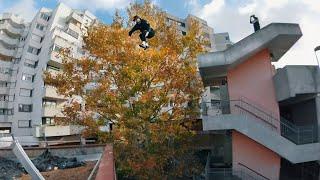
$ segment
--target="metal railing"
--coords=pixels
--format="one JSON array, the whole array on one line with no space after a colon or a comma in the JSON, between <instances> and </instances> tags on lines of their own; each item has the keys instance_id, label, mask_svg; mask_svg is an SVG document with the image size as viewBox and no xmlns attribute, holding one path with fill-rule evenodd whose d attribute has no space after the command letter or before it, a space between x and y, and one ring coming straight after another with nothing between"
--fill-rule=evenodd
<instances>
[{"instance_id":1,"label":"metal railing","mask_svg":"<svg viewBox=\"0 0 320 180\"><path fill-rule=\"evenodd\" d=\"M281 118L281 135L291 141L297 144L301 144L314 143L318 142L318 138L317 129L316 127L312 125L302 126L298 126L293 124L284 118Z\"/></svg>"},{"instance_id":2,"label":"metal railing","mask_svg":"<svg viewBox=\"0 0 320 180\"><path fill-rule=\"evenodd\" d=\"M279 127L282 136L296 144L303 144L319 142L318 141L317 127L313 125L302 126L298 126L289 121L284 118L277 118L271 113L266 111L260 106L254 105L245 98L241 98L240 100L229 100L231 101L216 100L209 102L202 102L201 106L202 110L202 115L207 116L214 116L224 114L239 114L251 117L261 123L265 126L275 131L279 131Z\"/></svg>"},{"instance_id":3,"label":"metal railing","mask_svg":"<svg viewBox=\"0 0 320 180\"><path fill-rule=\"evenodd\" d=\"M212 168L210 167L211 157L211 153L209 153L207 157L207 160L205 168L205 174L206 180L214 179L217 180L241 180L239 179L246 180L270 180L270 179L257 172L252 169L248 167L243 164L239 163L238 164L237 168Z\"/></svg>"}]
</instances>

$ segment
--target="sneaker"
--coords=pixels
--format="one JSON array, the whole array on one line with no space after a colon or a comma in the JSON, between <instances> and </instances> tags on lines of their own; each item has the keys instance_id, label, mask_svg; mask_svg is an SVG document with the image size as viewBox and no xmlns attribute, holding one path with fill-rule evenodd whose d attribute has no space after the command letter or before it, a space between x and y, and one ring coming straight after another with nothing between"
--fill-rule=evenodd
<instances>
[{"instance_id":1,"label":"sneaker","mask_svg":"<svg viewBox=\"0 0 320 180\"><path fill-rule=\"evenodd\" d=\"M139 44L140 47L144 49L147 47L142 44Z\"/></svg>"}]
</instances>

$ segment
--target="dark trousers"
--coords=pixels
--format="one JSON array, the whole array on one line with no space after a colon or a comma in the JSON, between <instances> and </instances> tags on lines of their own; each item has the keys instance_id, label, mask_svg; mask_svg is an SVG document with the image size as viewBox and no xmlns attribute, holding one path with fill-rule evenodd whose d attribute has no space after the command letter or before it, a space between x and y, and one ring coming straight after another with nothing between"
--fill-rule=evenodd
<instances>
[{"instance_id":1,"label":"dark trousers","mask_svg":"<svg viewBox=\"0 0 320 180\"><path fill-rule=\"evenodd\" d=\"M145 31L139 35L139 36L141 40L142 41L146 41L146 38L150 39L150 38L154 37L155 33L153 29L148 30L150 31ZM146 37L147 32L149 32L147 36Z\"/></svg>"},{"instance_id":2,"label":"dark trousers","mask_svg":"<svg viewBox=\"0 0 320 180\"><path fill-rule=\"evenodd\" d=\"M260 30L260 26L259 22L257 22L253 24L254 28L254 30L255 32L259 30Z\"/></svg>"}]
</instances>

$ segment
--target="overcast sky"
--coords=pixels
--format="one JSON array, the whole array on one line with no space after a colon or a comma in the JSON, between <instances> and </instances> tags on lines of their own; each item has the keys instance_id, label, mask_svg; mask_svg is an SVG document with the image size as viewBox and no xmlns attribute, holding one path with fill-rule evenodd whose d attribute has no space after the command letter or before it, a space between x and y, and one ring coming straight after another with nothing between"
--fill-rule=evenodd
<instances>
[{"instance_id":1,"label":"overcast sky","mask_svg":"<svg viewBox=\"0 0 320 180\"><path fill-rule=\"evenodd\" d=\"M206 20L216 33L223 32L229 32L232 41L236 42L240 40L253 32L253 28L249 22L249 17L252 13L259 17L262 27L272 22L280 22L299 23L303 33L303 36L295 45L276 65L278 68L288 64L308 64L316 65L316 60L313 48L320 44L320 0L154 0L152 1L164 10L179 17L183 18L190 13L198 16ZM0 13L5 12L14 12L20 14L29 21L32 18L38 9L42 7L54 8L60 2L65 3L73 8L86 9L90 10L100 19L107 23L111 23L111 16L116 8L124 11L127 6L131 1L129 0L0 0Z\"/></svg>"}]
</instances>

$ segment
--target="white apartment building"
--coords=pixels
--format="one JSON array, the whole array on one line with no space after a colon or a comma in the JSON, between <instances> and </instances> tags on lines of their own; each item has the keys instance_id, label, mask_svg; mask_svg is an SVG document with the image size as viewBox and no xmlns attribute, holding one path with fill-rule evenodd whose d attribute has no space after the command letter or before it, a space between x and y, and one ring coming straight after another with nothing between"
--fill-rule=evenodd
<instances>
[{"instance_id":1,"label":"white apartment building","mask_svg":"<svg viewBox=\"0 0 320 180\"><path fill-rule=\"evenodd\" d=\"M43 72L47 70L53 73L59 73L62 61L56 56L60 48L72 48L73 52L75 56L81 56L83 52L81 51L82 35L86 33L87 27L96 21L96 17L88 11L81 11L72 9L61 3L53 10L42 7L30 23L26 23L20 18L13 14L7 13L0 16L0 72L2 75L0 77L0 133L11 133L19 139L24 144L37 144L38 138L47 137L58 137L67 136L79 133L76 127L70 126L54 126L53 117L58 116L62 116L61 109L66 99L64 97L57 94L54 88L46 85L43 80Z\"/></svg>"},{"instance_id":2,"label":"white apartment building","mask_svg":"<svg viewBox=\"0 0 320 180\"><path fill-rule=\"evenodd\" d=\"M43 78L43 72L47 70L54 74L60 72L62 60L57 55L60 48L71 48L75 56L79 57L83 55L81 48L82 42L82 35L86 34L87 27L97 21L96 17L87 11L74 10L61 3L53 10L42 7L30 23L25 23L23 19L13 14L7 13L0 15L0 121L0 133L11 133L20 140L23 145L39 145L38 141L43 139L59 141L60 140L67 140L79 134L79 128L75 126L54 126L54 117L63 116L62 111L63 104L66 102L66 98L57 94L55 88L45 85ZM208 51L214 51L214 37L213 29L207 25L207 22L195 16L190 15L185 19L181 19L168 14L168 23L176 23L184 36L188 31L189 20L194 19L200 22L201 26L201 30L210 43L208 46Z\"/></svg>"}]
</instances>

